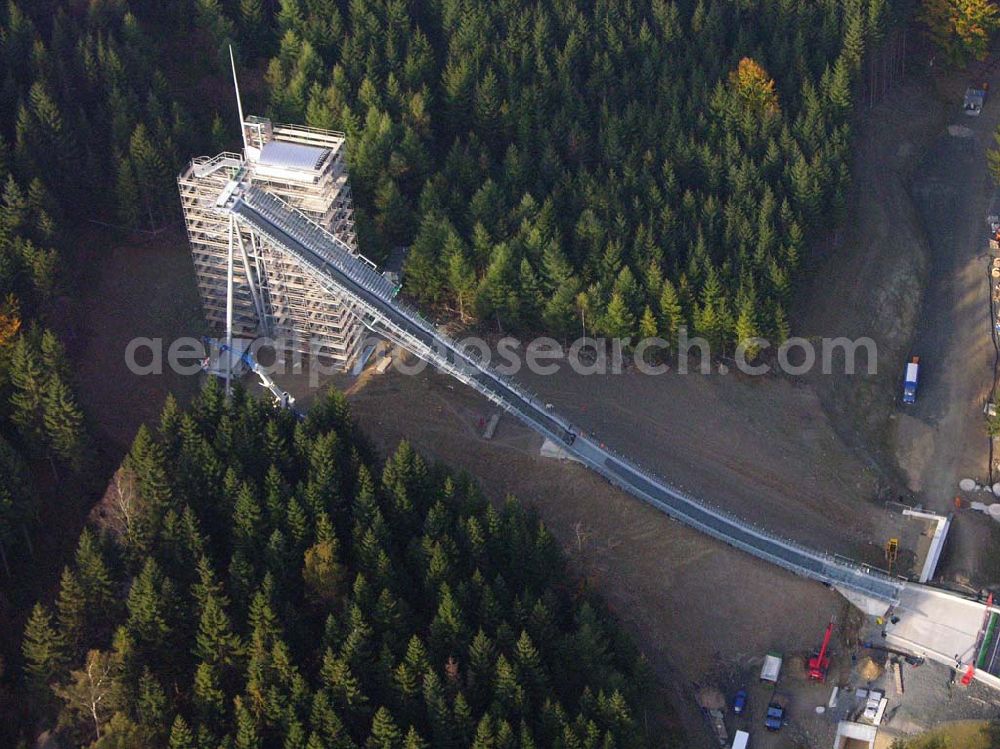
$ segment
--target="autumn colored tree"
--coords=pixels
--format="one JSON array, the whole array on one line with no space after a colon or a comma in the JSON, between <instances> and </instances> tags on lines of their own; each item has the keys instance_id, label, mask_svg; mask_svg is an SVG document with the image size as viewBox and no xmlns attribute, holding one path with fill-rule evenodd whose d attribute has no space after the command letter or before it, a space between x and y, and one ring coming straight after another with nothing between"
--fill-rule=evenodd
<instances>
[{"instance_id":1,"label":"autumn colored tree","mask_svg":"<svg viewBox=\"0 0 1000 749\"><path fill-rule=\"evenodd\" d=\"M781 113L774 81L760 64L748 57L744 57L739 62L736 69L729 73L729 83L733 93L741 109L749 112L759 120L771 119Z\"/></svg>"},{"instance_id":2,"label":"autumn colored tree","mask_svg":"<svg viewBox=\"0 0 1000 749\"><path fill-rule=\"evenodd\" d=\"M923 0L918 16L925 26L929 37L941 51L948 62L957 67L963 66L972 60L985 60L993 33L1000 27L1000 11L992 0Z\"/></svg>"}]
</instances>

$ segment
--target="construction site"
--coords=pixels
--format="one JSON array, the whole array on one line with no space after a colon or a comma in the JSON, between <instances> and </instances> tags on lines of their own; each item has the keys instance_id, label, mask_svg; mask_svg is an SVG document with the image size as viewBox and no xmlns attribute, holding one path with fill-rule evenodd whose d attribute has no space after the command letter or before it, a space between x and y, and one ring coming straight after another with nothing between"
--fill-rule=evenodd
<instances>
[{"instance_id":1,"label":"construction site","mask_svg":"<svg viewBox=\"0 0 1000 749\"><path fill-rule=\"evenodd\" d=\"M685 526L783 570L834 589L843 595L811 653L785 649L751 653L701 669L687 696L699 706L711 742L723 746L794 746L875 747L884 723L896 724L885 736L907 735L906 694L924 690L923 677L936 663L949 683L983 704L983 716L1000 696L1000 612L991 595L932 587L948 545L954 513L895 501L859 534L847 529L841 542L830 534L818 550L799 535L800 523L771 522L766 511L750 523L736 491L707 496L703 486L693 490L667 478L670 469L653 457L652 470L638 463L650 459L643 447L617 442L625 458L595 436L604 430L579 403L565 402L543 382L533 382L545 399L491 370L397 298L398 279L383 273L360 253L354 233L344 134L244 117L240 106L243 152L195 158L178 179L196 281L207 323L216 335L205 370L230 384L249 370L284 408L307 403L311 396L301 372L272 377L255 359L254 342L266 337L279 353L308 353L355 372L334 380L348 389L375 388L370 376L386 375L391 359L363 370L371 349L361 350L366 330L397 346L396 357L417 356L485 398L472 434L488 450L505 450L504 443L524 427L543 441L526 460L560 459L546 472L565 475L589 469L599 478ZM393 409L389 396L376 400L382 413Z\"/></svg>"}]
</instances>

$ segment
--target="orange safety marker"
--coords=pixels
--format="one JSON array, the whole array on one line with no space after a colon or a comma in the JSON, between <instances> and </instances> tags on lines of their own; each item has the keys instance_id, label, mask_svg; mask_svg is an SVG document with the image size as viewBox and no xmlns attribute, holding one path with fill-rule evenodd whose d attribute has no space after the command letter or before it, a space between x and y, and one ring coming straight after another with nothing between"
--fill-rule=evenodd
<instances>
[{"instance_id":1,"label":"orange safety marker","mask_svg":"<svg viewBox=\"0 0 1000 749\"><path fill-rule=\"evenodd\" d=\"M964 686L969 686L972 680L975 670L974 665L970 663L965 673L961 679L961 684Z\"/></svg>"}]
</instances>

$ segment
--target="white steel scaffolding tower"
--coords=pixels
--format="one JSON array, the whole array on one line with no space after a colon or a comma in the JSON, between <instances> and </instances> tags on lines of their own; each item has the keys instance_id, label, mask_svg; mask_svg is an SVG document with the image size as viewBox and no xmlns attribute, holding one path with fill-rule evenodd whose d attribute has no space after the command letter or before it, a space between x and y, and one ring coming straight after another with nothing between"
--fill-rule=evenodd
<instances>
[{"instance_id":1,"label":"white steel scaffolding tower","mask_svg":"<svg viewBox=\"0 0 1000 749\"><path fill-rule=\"evenodd\" d=\"M299 126L274 124L266 118L252 116L241 118L244 152L194 158L177 180L199 289L208 323L228 337L270 336L286 350L321 356L349 366L359 352L363 327L345 300L332 297L298 262L267 239L218 209L227 191L251 185L277 197L313 221L358 256L350 188L344 156L345 134Z\"/></svg>"}]
</instances>

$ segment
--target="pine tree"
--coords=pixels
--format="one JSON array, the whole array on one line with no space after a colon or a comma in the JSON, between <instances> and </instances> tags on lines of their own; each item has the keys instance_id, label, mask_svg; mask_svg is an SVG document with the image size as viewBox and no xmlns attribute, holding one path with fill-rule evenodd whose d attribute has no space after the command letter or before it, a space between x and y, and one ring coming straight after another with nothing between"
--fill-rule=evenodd
<instances>
[{"instance_id":1,"label":"pine tree","mask_svg":"<svg viewBox=\"0 0 1000 749\"><path fill-rule=\"evenodd\" d=\"M851 75L849 65L845 57L839 57L834 65L829 93L828 95L831 103L842 116L850 110L852 104L851 99Z\"/></svg>"},{"instance_id":2,"label":"pine tree","mask_svg":"<svg viewBox=\"0 0 1000 749\"><path fill-rule=\"evenodd\" d=\"M227 17L219 0L195 0L195 21L197 28L206 33L218 52L214 61L218 69L224 69L229 57L223 53L233 42L235 34L234 26L231 20Z\"/></svg>"},{"instance_id":3,"label":"pine tree","mask_svg":"<svg viewBox=\"0 0 1000 749\"><path fill-rule=\"evenodd\" d=\"M752 361L756 358L760 350L760 345L754 340L760 336L760 331L757 320L756 303L755 297L751 294L746 294L741 304L735 327L735 334L737 345L743 346L747 360Z\"/></svg>"},{"instance_id":4,"label":"pine tree","mask_svg":"<svg viewBox=\"0 0 1000 749\"><path fill-rule=\"evenodd\" d=\"M546 302L542 318L547 329L553 333L565 335L571 332L577 323L577 306L576 302L579 286L575 278L569 277L566 281L559 285L555 292Z\"/></svg>"},{"instance_id":5,"label":"pine tree","mask_svg":"<svg viewBox=\"0 0 1000 749\"><path fill-rule=\"evenodd\" d=\"M492 719L489 714L484 714L480 720L476 728L475 736L471 745L472 749L495 749L495 737Z\"/></svg>"},{"instance_id":6,"label":"pine tree","mask_svg":"<svg viewBox=\"0 0 1000 749\"><path fill-rule=\"evenodd\" d=\"M790 327L783 309L780 305L774 307L773 318L773 327L776 339L778 345L784 344L787 340L790 334Z\"/></svg>"},{"instance_id":7,"label":"pine tree","mask_svg":"<svg viewBox=\"0 0 1000 749\"><path fill-rule=\"evenodd\" d=\"M218 668L221 670L235 665L242 651L242 645L238 636L233 630L228 617L221 603L214 595L210 595L204 603L198 627L193 654L202 662Z\"/></svg>"},{"instance_id":8,"label":"pine tree","mask_svg":"<svg viewBox=\"0 0 1000 749\"><path fill-rule=\"evenodd\" d=\"M249 484L243 483L239 490L233 510L232 520L234 537L239 545L248 551L259 548L263 540L262 512L255 493Z\"/></svg>"},{"instance_id":9,"label":"pine tree","mask_svg":"<svg viewBox=\"0 0 1000 749\"><path fill-rule=\"evenodd\" d=\"M235 745L236 749L259 749L263 746L255 721L249 710L245 707L241 698L237 696L234 700L236 727Z\"/></svg>"},{"instance_id":10,"label":"pine tree","mask_svg":"<svg viewBox=\"0 0 1000 749\"><path fill-rule=\"evenodd\" d=\"M455 232L450 232L444 248L443 258L446 265L448 283L458 306L460 318L464 323L471 308L476 285L475 272L468 258L464 244Z\"/></svg>"},{"instance_id":11,"label":"pine tree","mask_svg":"<svg viewBox=\"0 0 1000 749\"><path fill-rule=\"evenodd\" d=\"M167 604L162 594L164 582L158 566L153 558L148 558L140 573L134 579L127 598L128 616L126 626L139 647L143 648L145 652L152 654L160 653L170 628L167 622Z\"/></svg>"},{"instance_id":12,"label":"pine tree","mask_svg":"<svg viewBox=\"0 0 1000 749\"><path fill-rule=\"evenodd\" d=\"M344 659L335 657L329 650L324 656L320 674L323 685L328 689L334 700L335 707L358 713L368 702L368 698L364 693L360 683L351 671L351 667Z\"/></svg>"},{"instance_id":13,"label":"pine tree","mask_svg":"<svg viewBox=\"0 0 1000 749\"><path fill-rule=\"evenodd\" d=\"M144 214L148 220L150 229L155 229L161 219L164 203L173 190L173 182L170 172L153 142L147 128L143 123L139 123L133 132L129 144L129 155Z\"/></svg>"},{"instance_id":14,"label":"pine tree","mask_svg":"<svg viewBox=\"0 0 1000 749\"><path fill-rule=\"evenodd\" d=\"M240 0L239 10L241 38L246 49L256 49L261 46L262 30L265 26L265 22L263 6L263 0Z\"/></svg>"},{"instance_id":15,"label":"pine tree","mask_svg":"<svg viewBox=\"0 0 1000 749\"><path fill-rule=\"evenodd\" d=\"M86 441L83 425L83 415L68 387L56 373L50 375L43 399L43 421L47 438L52 450L60 460L75 470L79 470L83 467L85 459Z\"/></svg>"},{"instance_id":16,"label":"pine tree","mask_svg":"<svg viewBox=\"0 0 1000 749\"><path fill-rule=\"evenodd\" d=\"M668 342L676 343L680 327L686 323L678 294L673 284L668 279L663 282L663 287L659 302L661 320L660 328Z\"/></svg>"},{"instance_id":17,"label":"pine tree","mask_svg":"<svg viewBox=\"0 0 1000 749\"><path fill-rule=\"evenodd\" d=\"M196 668L193 689L192 704L196 712L205 724L213 727L221 725L225 714L225 705L226 697L219 685L219 678L217 672L211 665L202 663Z\"/></svg>"},{"instance_id":18,"label":"pine tree","mask_svg":"<svg viewBox=\"0 0 1000 749\"><path fill-rule=\"evenodd\" d=\"M401 192L395 181L388 177L383 177L377 190L374 203L375 209L376 228L381 238L389 248L405 244L409 241L412 231L412 209L409 202Z\"/></svg>"},{"instance_id":19,"label":"pine tree","mask_svg":"<svg viewBox=\"0 0 1000 749\"><path fill-rule=\"evenodd\" d=\"M651 308L647 305L644 310L643 315L639 324L639 336L643 339L649 339L658 337L658 328L656 319Z\"/></svg>"},{"instance_id":20,"label":"pine tree","mask_svg":"<svg viewBox=\"0 0 1000 749\"><path fill-rule=\"evenodd\" d=\"M65 381L69 383L71 373L65 349L57 335L49 329L45 329L42 334L40 344L41 362L45 370L50 376L57 375Z\"/></svg>"},{"instance_id":21,"label":"pine tree","mask_svg":"<svg viewBox=\"0 0 1000 749\"><path fill-rule=\"evenodd\" d=\"M365 745L366 749L399 749L402 745L402 734L389 711L385 707L381 707L375 712L369 737Z\"/></svg>"},{"instance_id":22,"label":"pine tree","mask_svg":"<svg viewBox=\"0 0 1000 749\"><path fill-rule=\"evenodd\" d=\"M192 584L191 593L197 605L198 611L203 611L210 598L214 598L224 608L228 603L223 594L223 586L218 580L208 556L201 555L197 563L198 581Z\"/></svg>"},{"instance_id":23,"label":"pine tree","mask_svg":"<svg viewBox=\"0 0 1000 749\"><path fill-rule=\"evenodd\" d=\"M0 201L0 237L11 237L22 230L27 225L29 212L27 199L12 175L7 175Z\"/></svg>"},{"instance_id":24,"label":"pine tree","mask_svg":"<svg viewBox=\"0 0 1000 749\"><path fill-rule=\"evenodd\" d=\"M603 326L607 335L614 338L631 338L636 328L635 318L620 292L614 292L608 304Z\"/></svg>"},{"instance_id":25,"label":"pine tree","mask_svg":"<svg viewBox=\"0 0 1000 749\"><path fill-rule=\"evenodd\" d=\"M524 702L524 696L523 689L518 682L517 675L509 660L502 652L498 657L495 665L494 688L494 698L508 710L520 709Z\"/></svg>"},{"instance_id":26,"label":"pine tree","mask_svg":"<svg viewBox=\"0 0 1000 749\"><path fill-rule=\"evenodd\" d=\"M534 749L537 745L527 724L523 719L520 724L518 739L518 746L522 749Z\"/></svg>"},{"instance_id":27,"label":"pine tree","mask_svg":"<svg viewBox=\"0 0 1000 749\"><path fill-rule=\"evenodd\" d=\"M11 417L22 433L30 441L39 444L44 439L43 407L46 391L46 381L39 358L34 347L27 336L21 334L15 341L11 357L10 378L14 388L10 401L13 411Z\"/></svg>"},{"instance_id":28,"label":"pine tree","mask_svg":"<svg viewBox=\"0 0 1000 749\"><path fill-rule=\"evenodd\" d=\"M527 258L522 258L519 269L519 285L520 289L519 298L520 299L518 320L520 324L535 325L540 318L545 300L543 296L542 285L530 262Z\"/></svg>"},{"instance_id":29,"label":"pine tree","mask_svg":"<svg viewBox=\"0 0 1000 749\"><path fill-rule=\"evenodd\" d=\"M432 648L438 654L443 657L449 652L457 651L464 636L464 626L459 608L447 584L442 584L437 613L430 625L430 632Z\"/></svg>"},{"instance_id":30,"label":"pine tree","mask_svg":"<svg viewBox=\"0 0 1000 749\"><path fill-rule=\"evenodd\" d=\"M399 663L396 667L393 673L393 685L404 700L413 699L420 693L420 675L405 663Z\"/></svg>"},{"instance_id":31,"label":"pine tree","mask_svg":"<svg viewBox=\"0 0 1000 749\"><path fill-rule=\"evenodd\" d=\"M411 725L408 730L403 745L405 749L429 749L429 744L420 736L415 727Z\"/></svg>"},{"instance_id":32,"label":"pine tree","mask_svg":"<svg viewBox=\"0 0 1000 749\"><path fill-rule=\"evenodd\" d=\"M313 698L310 712L309 723L314 733L310 736L309 749L313 746L313 736L323 739L322 747L341 747L347 749L351 744L342 721L338 716L330 702L326 691L321 689L316 692Z\"/></svg>"},{"instance_id":33,"label":"pine tree","mask_svg":"<svg viewBox=\"0 0 1000 749\"><path fill-rule=\"evenodd\" d=\"M146 735L146 740L150 743L161 744L165 734L167 711L167 697L159 682L147 666L139 679L138 690L138 696L135 706L135 717Z\"/></svg>"},{"instance_id":34,"label":"pine tree","mask_svg":"<svg viewBox=\"0 0 1000 749\"><path fill-rule=\"evenodd\" d=\"M127 549L138 556L151 544L166 511L172 502L172 491L168 481L165 458L162 448L153 438L151 431L144 424L139 427L131 449L124 463L125 468L135 477L135 486L138 496L135 529L132 539L135 547Z\"/></svg>"},{"instance_id":35,"label":"pine tree","mask_svg":"<svg viewBox=\"0 0 1000 749\"><path fill-rule=\"evenodd\" d=\"M86 640L88 615L88 603L86 595L76 574L68 567L64 567L61 577L57 605L60 636L66 644L68 652L74 660L83 654Z\"/></svg>"},{"instance_id":36,"label":"pine tree","mask_svg":"<svg viewBox=\"0 0 1000 749\"><path fill-rule=\"evenodd\" d=\"M296 547L301 549L306 542L309 532L309 519L303 507L295 497L291 497L287 502L285 516L286 525L289 533Z\"/></svg>"},{"instance_id":37,"label":"pine tree","mask_svg":"<svg viewBox=\"0 0 1000 749\"><path fill-rule=\"evenodd\" d=\"M99 545L94 535L89 529L85 528L80 537L75 556L76 572L85 598L88 611L99 612L99 616L90 617L91 622L109 621L117 612L117 601L115 595L115 586ZM88 637L94 634L93 628L88 628Z\"/></svg>"},{"instance_id":38,"label":"pine tree","mask_svg":"<svg viewBox=\"0 0 1000 749\"><path fill-rule=\"evenodd\" d=\"M138 227L142 214L142 203L143 199L132 162L125 156L119 156L117 163L117 178L116 187L117 209L119 219L126 227Z\"/></svg>"},{"instance_id":39,"label":"pine tree","mask_svg":"<svg viewBox=\"0 0 1000 749\"><path fill-rule=\"evenodd\" d=\"M195 738L187 723L182 715L178 714L175 718L172 725L168 745L168 749L196 749Z\"/></svg>"},{"instance_id":40,"label":"pine tree","mask_svg":"<svg viewBox=\"0 0 1000 749\"><path fill-rule=\"evenodd\" d=\"M489 264L476 292L476 312L480 320L495 316L502 328L502 318L511 313L511 317L515 316L518 305L518 301L514 287L514 272L513 259L510 247L507 243L500 243L492 249Z\"/></svg>"},{"instance_id":41,"label":"pine tree","mask_svg":"<svg viewBox=\"0 0 1000 749\"><path fill-rule=\"evenodd\" d=\"M414 673L422 680L423 675L431 668L428 653L423 643L418 636L414 634L410 639L408 643L405 658L405 662L409 669Z\"/></svg>"},{"instance_id":42,"label":"pine tree","mask_svg":"<svg viewBox=\"0 0 1000 749\"><path fill-rule=\"evenodd\" d=\"M521 673L536 687L540 687L544 677L540 655L527 631L522 630L515 649L515 658Z\"/></svg>"},{"instance_id":43,"label":"pine tree","mask_svg":"<svg viewBox=\"0 0 1000 749\"><path fill-rule=\"evenodd\" d=\"M55 680L61 677L68 659L65 641L53 626L50 612L41 603L36 603L32 610L25 627L21 650L25 663L24 669L28 686L39 700L39 704L43 704L48 696L48 686Z\"/></svg>"}]
</instances>

